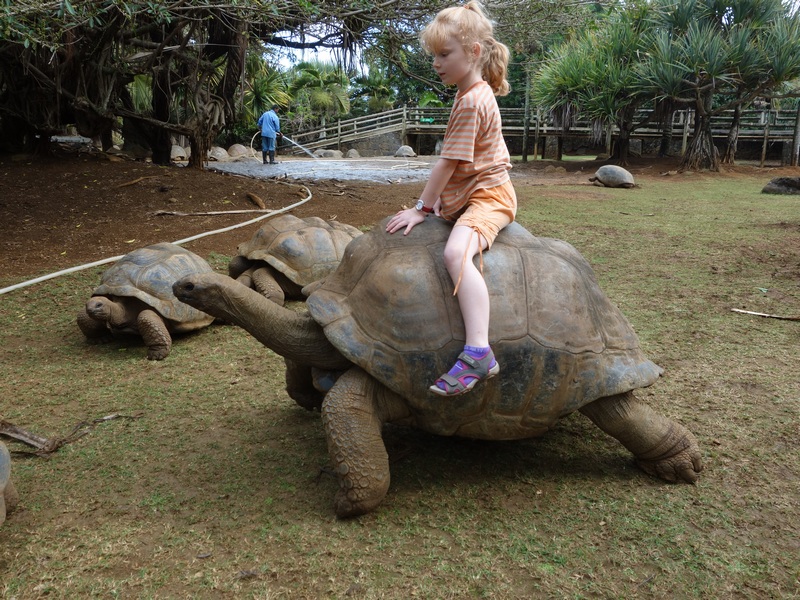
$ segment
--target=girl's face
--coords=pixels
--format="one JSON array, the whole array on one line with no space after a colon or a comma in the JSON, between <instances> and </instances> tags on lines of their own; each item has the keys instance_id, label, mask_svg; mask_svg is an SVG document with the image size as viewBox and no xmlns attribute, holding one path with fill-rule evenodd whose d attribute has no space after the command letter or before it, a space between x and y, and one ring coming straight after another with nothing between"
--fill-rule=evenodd
<instances>
[{"instance_id":1,"label":"girl's face","mask_svg":"<svg viewBox=\"0 0 800 600\"><path fill-rule=\"evenodd\" d=\"M447 39L444 45L435 52L433 59L433 67L445 85L456 85L461 92L482 78L477 69L477 54L480 50L480 44L473 45L473 55L468 54L461 43L454 35Z\"/></svg>"}]
</instances>

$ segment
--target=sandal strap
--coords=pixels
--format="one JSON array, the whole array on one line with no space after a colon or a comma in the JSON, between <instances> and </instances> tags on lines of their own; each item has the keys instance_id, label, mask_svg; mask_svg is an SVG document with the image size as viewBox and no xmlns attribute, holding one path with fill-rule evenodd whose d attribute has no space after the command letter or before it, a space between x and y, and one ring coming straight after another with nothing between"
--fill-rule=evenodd
<instances>
[{"instance_id":1,"label":"sandal strap","mask_svg":"<svg viewBox=\"0 0 800 600\"><path fill-rule=\"evenodd\" d=\"M489 351L483 359L477 359L464 352L463 352L458 356L458 360L470 367L470 370L474 371L477 377L482 378L488 374L491 362L494 358L493 352Z\"/></svg>"}]
</instances>

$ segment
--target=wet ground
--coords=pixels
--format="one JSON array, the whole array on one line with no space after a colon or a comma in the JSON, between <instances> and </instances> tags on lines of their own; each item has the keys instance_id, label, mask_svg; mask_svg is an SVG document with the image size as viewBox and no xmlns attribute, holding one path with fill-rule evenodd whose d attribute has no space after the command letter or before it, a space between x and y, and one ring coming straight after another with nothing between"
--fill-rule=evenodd
<instances>
[{"instance_id":1,"label":"wet ground","mask_svg":"<svg viewBox=\"0 0 800 600\"><path fill-rule=\"evenodd\" d=\"M365 158L338 159L291 157L279 157L279 163L274 165L264 165L259 158L243 158L207 163L207 169L261 179L324 180L359 181L390 184L419 182L427 180L435 157L426 157L408 158L379 157Z\"/></svg>"}]
</instances>

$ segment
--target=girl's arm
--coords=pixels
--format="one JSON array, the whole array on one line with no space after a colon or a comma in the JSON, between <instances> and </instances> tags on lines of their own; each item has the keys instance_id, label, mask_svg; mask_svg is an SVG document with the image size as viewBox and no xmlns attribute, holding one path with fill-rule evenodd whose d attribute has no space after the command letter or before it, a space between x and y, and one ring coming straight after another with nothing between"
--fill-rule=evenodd
<instances>
[{"instance_id":1,"label":"girl's arm","mask_svg":"<svg viewBox=\"0 0 800 600\"><path fill-rule=\"evenodd\" d=\"M439 197L447 184L456 168L458 161L453 159L439 158L432 168L430 177L420 197L426 207L434 208L437 215L439 211ZM408 234L415 226L423 221L426 214L412 207L398 212L389 220L386 230L392 234L405 226L404 236Z\"/></svg>"}]
</instances>

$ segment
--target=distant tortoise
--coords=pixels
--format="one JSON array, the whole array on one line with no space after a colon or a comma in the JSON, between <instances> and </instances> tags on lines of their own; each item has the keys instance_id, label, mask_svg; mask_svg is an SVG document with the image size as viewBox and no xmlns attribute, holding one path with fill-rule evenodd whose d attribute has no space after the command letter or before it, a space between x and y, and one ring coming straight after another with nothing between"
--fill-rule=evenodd
<instances>
[{"instance_id":1,"label":"distant tortoise","mask_svg":"<svg viewBox=\"0 0 800 600\"><path fill-rule=\"evenodd\" d=\"M593 176L588 179L595 184L593 185L615 188L631 188L635 186L633 175L625 169L616 165L604 165L599 168Z\"/></svg>"},{"instance_id":2,"label":"distant tortoise","mask_svg":"<svg viewBox=\"0 0 800 600\"><path fill-rule=\"evenodd\" d=\"M310 386L301 369L337 369L344 371L324 397L322 410L329 451L340 486L335 502L336 515L343 518L366 513L381 504L390 484L389 461L381 436L382 424L390 422L418 427L431 433L494 440L520 439L542 435L562 417L579 410L633 453L642 470L666 480L694 482L702 468L699 446L691 433L681 425L661 415L637 399L631 390L651 385L660 377L661 369L645 357L627 320L601 291L589 263L567 242L535 237L517 223L505 228L484 258L484 274L492 300L490 341L502 371L455 400L429 394L430 383L449 368L464 345L465 333L452 282L440 258L451 229L442 219L428 218L407 236L386 234L385 222L351 243L338 269L306 300L308 314L293 312L278 306L232 279L209 273L186 277L174 285L175 295L183 301L240 326L298 368L286 376L290 396Z\"/></svg>"},{"instance_id":3,"label":"distant tortoise","mask_svg":"<svg viewBox=\"0 0 800 600\"><path fill-rule=\"evenodd\" d=\"M280 305L287 299L305 299L301 288L323 279L336 269L348 243L363 232L352 226L334 220L326 221L318 217L299 218L292 215L282 215L270 220L260 228L250 240L239 245L237 249L237 256L232 259L229 265L229 276L254 289Z\"/></svg>"},{"instance_id":4,"label":"distant tortoise","mask_svg":"<svg viewBox=\"0 0 800 600\"><path fill-rule=\"evenodd\" d=\"M4 523L7 514L13 511L18 502L18 495L14 485L11 479L11 461L9 452L4 443L0 440L0 526Z\"/></svg>"},{"instance_id":5,"label":"distant tortoise","mask_svg":"<svg viewBox=\"0 0 800 600\"><path fill-rule=\"evenodd\" d=\"M171 334L191 331L206 327L213 321L213 317L176 300L172 292L172 286L175 281L188 275L214 272L209 264L199 256L177 245L166 243L160 243L138 249L124 256L102 275L101 284L94 291L84 309L77 315L77 324L90 343L111 341L116 333L140 335L148 349L147 359L162 360L168 356L172 345Z\"/></svg>"}]
</instances>

